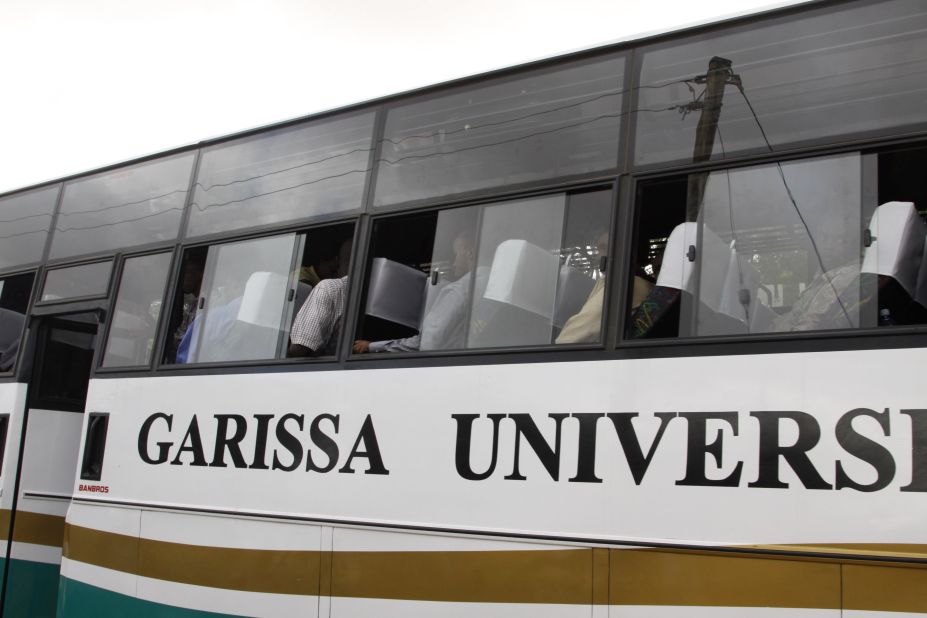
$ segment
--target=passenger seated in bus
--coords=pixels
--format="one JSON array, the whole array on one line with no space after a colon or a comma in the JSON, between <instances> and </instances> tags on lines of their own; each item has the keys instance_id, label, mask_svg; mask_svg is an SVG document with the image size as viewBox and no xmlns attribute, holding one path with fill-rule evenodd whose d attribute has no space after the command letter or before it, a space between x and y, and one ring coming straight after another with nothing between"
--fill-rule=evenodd
<instances>
[{"instance_id":1,"label":"passenger seated in bus","mask_svg":"<svg viewBox=\"0 0 927 618\"><path fill-rule=\"evenodd\" d=\"M182 341L196 315L199 292L203 277L204 263L196 256L188 256L183 265L183 271L181 277L181 292L178 296L174 315L180 315L180 321L172 332L168 350L166 355L167 359L175 360Z\"/></svg>"},{"instance_id":2,"label":"passenger seated in bus","mask_svg":"<svg viewBox=\"0 0 927 618\"><path fill-rule=\"evenodd\" d=\"M600 261L598 277L586 300L578 312L569 317L555 340L557 344L589 342L595 342L599 340L604 298L605 269L604 267L608 244L608 232L598 233L595 243L598 257Z\"/></svg>"},{"instance_id":3,"label":"passenger seated in bus","mask_svg":"<svg viewBox=\"0 0 927 618\"><path fill-rule=\"evenodd\" d=\"M287 353L287 357L300 357L330 355L335 353L348 290L348 280L347 273L350 261L352 241L347 239L341 246L336 258L336 278L323 279L313 288L307 299L298 312L291 327L290 342Z\"/></svg>"},{"instance_id":4,"label":"passenger seated in bus","mask_svg":"<svg viewBox=\"0 0 927 618\"><path fill-rule=\"evenodd\" d=\"M844 328L856 328L860 326L859 319L864 307L877 300L877 291L868 279L861 278L861 263L858 244L847 242L847 232L838 225L827 225L813 231L816 244L812 246L819 264L837 266L818 271L787 312L775 318L771 329L775 332L781 332ZM809 238L812 230L808 230Z\"/></svg>"},{"instance_id":5,"label":"passenger seated in bus","mask_svg":"<svg viewBox=\"0 0 927 618\"><path fill-rule=\"evenodd\" d=\"M440 290L423 317L421 330L419 334L407 338L378 341L356 340L352 348L354 353L361 354L371 352L402 352L443 349L458 349L464 347L468 328L466 321L467 308L470 302L471 277L475 264L476 249L473 231L468 229L457 234L452 245L454 256L452 275L454 279Z\"/></svg>"},{"instance_id":6,"label":"passenger seated in bus","mask_svg":"<svg viewBox=\"0 0 927 618\"><path fill-rule=\"evenodd\" d=\"M223 293L213 298L214 305L196 313L183 335L178 345L175 362L181 364L195 361L202 362L207 360L220 361L235 358L229 352L231 344L225 345L229 334L236 321L242 301L244 290L242 283L235 279L229 278L215 287ZM204 354L211 358L200 358L200 343L206 351Z\"/></svg>"},{"instance_id":7,"label":"passenger seated in bus","mask_svg":"<svg viewBox=\"0 0 927 618\"><path fill-rule=\"evenodd\" d=\"M875 298L874 294L865 292L860 286L861 278L859 264L846 264L823 273L819 272L800 295L789 311L775 318L772 330L776 332L801 331L840 328L854 328L859 326L859 317L861 309Z\"/></svg>"}]
</instances>

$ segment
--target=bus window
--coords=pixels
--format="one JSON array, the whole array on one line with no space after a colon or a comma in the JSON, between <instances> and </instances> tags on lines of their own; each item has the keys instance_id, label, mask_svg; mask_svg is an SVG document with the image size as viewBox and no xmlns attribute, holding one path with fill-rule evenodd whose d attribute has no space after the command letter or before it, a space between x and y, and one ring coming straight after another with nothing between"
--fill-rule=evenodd
<instances>
[{"instance_id":1,"label":"bus window","mask_svg":"<svg viewBox=\"0 0 927 618\"><path fill-rule=\"evenodd\" d=\"M309 122L222 144L204 151L201 158L186 237L264 226L333 213L358 211L361 207L365 181L368 171L375 113L369 112Z\"/></svg>"},{"instance_id":2,"label":"bus window","mask_svg":"<svg viewBox=\"0 0 927 618\"><path fill-rule=\"evenodd\" d=\"M347 277L354 226L349 223L314 229L301 234L291 233L191 249L185 253L181 267L180 287L176 292L164 362L170 364L264 360L294 356L329 356L334 354L343 315L348 283Z\"/></svg>"},{"instance_id":3,"label":"bus window","mask_svg":"<svg viewBox=\"0 0 927 618\"><path fill-rule=\"evenodd\" d=\"M97 330L97 315L88 313L51 318L44 323L40 333L39 354L34 369L33 384L30 388L30 408L82 412L86 401Z\"/></svg>"},{"instance_id":4,"label":"bus window","mask_svg":"<svg viewBox=\"0 0 927 618\"><path fill-rule=\"evenodd\" d=\"M732 154L773 151L848 135L898 134L922 127L927 120L920 87L927 64L927 39L920 35L927 24L927 11L922 0L891 0L877 3L863 2L776 18L746 27L739 25L643 48L637 106L634 160L640 166L725 158ZM718 112L710 137L697 136L705 107L714 107Z\"/></svg>"},{"instance_id":5,"label":"bus window","mask_svg":"<svg viewBox=\"0 0 927 618\"><path fill-rule=\"evenodd\" d=\"M25 325L25 318L33 286L34 274L30 273L0 279L0 372L7 372L13 369L20 347L21 339Z\"/></svg>"},{"instance_id":6,"label":"bus window","mask_svg":"<svg viewBox=\"0 0 927 618\"><path fill-rule=\"evenodd\" d=\"M41 261L46 243L60 186L55 186L10 196L0 200L0 221L2 228L0 235L0 269L14 268Z\"/></svg>"},{"instance_id":7,"label":"bus window","mask_svg":"<svg viewBox=\"0 0 927 618\"><path fill-rule=\"evenodd\" d=\"M619 120L621 115L625 60L621 54L502 77L478 86L469 85L428 99L397 106L388 111L373 203L378 206L472 191L479 189L610 169L617 166Z\"/></svg>"},{"instance_id":8,"label":"bus window","mask_svg":"<svg viewBox=\"0 0 927 618\"><path fill-rule=\"evenodd\" d=\"M41 302L49 302L88 297L96 297L106 295L112 270L112 260L103 261L56 269L47 271L41 295Z\"/></svg>"},{"instance_id":9,"label":"bus window","mask_svg":"<svg viewBox=\"0 0 927 618\"><path fill-rule=\"evenodd\" d=\"M609 190L553 194L555 195L386 219L376 222L364 308L353 349L355 353L407 352L580 343L596 343L600 338L608 231L612 194Z\"/></svg>"},{"instance_id":10,"label":"bus window","mask_svg":"<svg viewBox=\"0 0 927 618\"><path fill-rule=\"evenodd\" d=\"M655 285L640 305L629 307L628 338L723 335L862 328L893 324L914 324L927 322L927 286L923 283L925 226L913 201L919 194L878 178L879 155L850 154L694 174L640 185L634 278L647 278ZM879 186L879 196L868 193L868 186ZM695 208L687 201L700 198Z\"/></svg>"},{"instance_id":11,"label":"bus window","mask_svg":"<svg viewBox=\"0 0 927 618\"><path fill-rule=\"evenodd\" d=\"M156 329L160 313L171 261L170 252L129 258L124 263L102 363L102 367L137 366L146 366L150 363Z\"/></svg>"},{"instance_id":12,"label":"bus window","mask_svg":"<svg viewBox=\"0 0 927 618\"><path fill-rule=\"evenodd\" d=\"M66 183L51 243L50 259L69 257L176 239L179 229L195 155L190 152L119 169Z\"/></svg>"}]
</instances>

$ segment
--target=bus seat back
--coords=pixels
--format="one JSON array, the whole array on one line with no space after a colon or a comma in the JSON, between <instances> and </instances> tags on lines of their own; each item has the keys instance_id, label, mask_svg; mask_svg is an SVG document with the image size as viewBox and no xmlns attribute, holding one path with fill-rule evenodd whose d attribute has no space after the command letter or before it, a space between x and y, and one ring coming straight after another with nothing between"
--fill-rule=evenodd
<instances>
[{"instance_id":1,"label":"bus seat back","mask_svg":"<svg viewBox=\"0 0 927 618\"><path fill-rule=\"evenodd\" d=\"M428 276L419 270L379 256L372 261L366 308L366 314L418 330L420 329L425 298L425 290Z\"/></svg>"},{"instance_id":2,"label":"bus seat back","mask_svg":"<svg viewBox=\"0 0 927 618\"><path fill-rule=\"evenodd\" d=\"M913 298L917 298L918 279L924 257L925 238L927 227L917 213L913 203L893 201L880 205L873 214L868 227L871 237L871 243L865 250L861 272L891 277Z\"/></svg>"}]
</instances>

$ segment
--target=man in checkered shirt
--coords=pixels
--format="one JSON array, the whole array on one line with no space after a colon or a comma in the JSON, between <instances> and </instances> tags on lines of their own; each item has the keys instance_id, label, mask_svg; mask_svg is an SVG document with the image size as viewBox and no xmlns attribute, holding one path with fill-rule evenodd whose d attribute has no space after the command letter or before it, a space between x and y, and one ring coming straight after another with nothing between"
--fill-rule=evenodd
<instances>
[{"instance_id":1,"label":"man in checkered shirt","mask_svg":"<svg viewBox=\"0 0 927 618\"><path fill-rule=\"evenodd\" d=\"M349 265L352 241L348 240L341 245L338 257L338 273L344 275L339 278L325 279L319 282L313 289L294 320L291 329L288 356L293 357L333 355L337 347L337 335L340 330L348 289L348 278L345 274Z\"/></svg>"}]
</instances>

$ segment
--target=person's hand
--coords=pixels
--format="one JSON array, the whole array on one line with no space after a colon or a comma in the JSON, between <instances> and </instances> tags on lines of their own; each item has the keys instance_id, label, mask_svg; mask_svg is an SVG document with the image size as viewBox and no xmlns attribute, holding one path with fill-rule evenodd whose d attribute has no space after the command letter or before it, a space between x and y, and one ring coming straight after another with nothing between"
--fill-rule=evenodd
<instances>
[{"instance_id":1,"label":"person's hand","mask_svg":"<svg viewBox=\"0 0 927 618\"><path fill-rule=\"evenodd\" d=\"M366 340L356 340L353 345L352 349L354 353L361 354L369 352L370 341Z\"/></svg>"}]
</instances>

